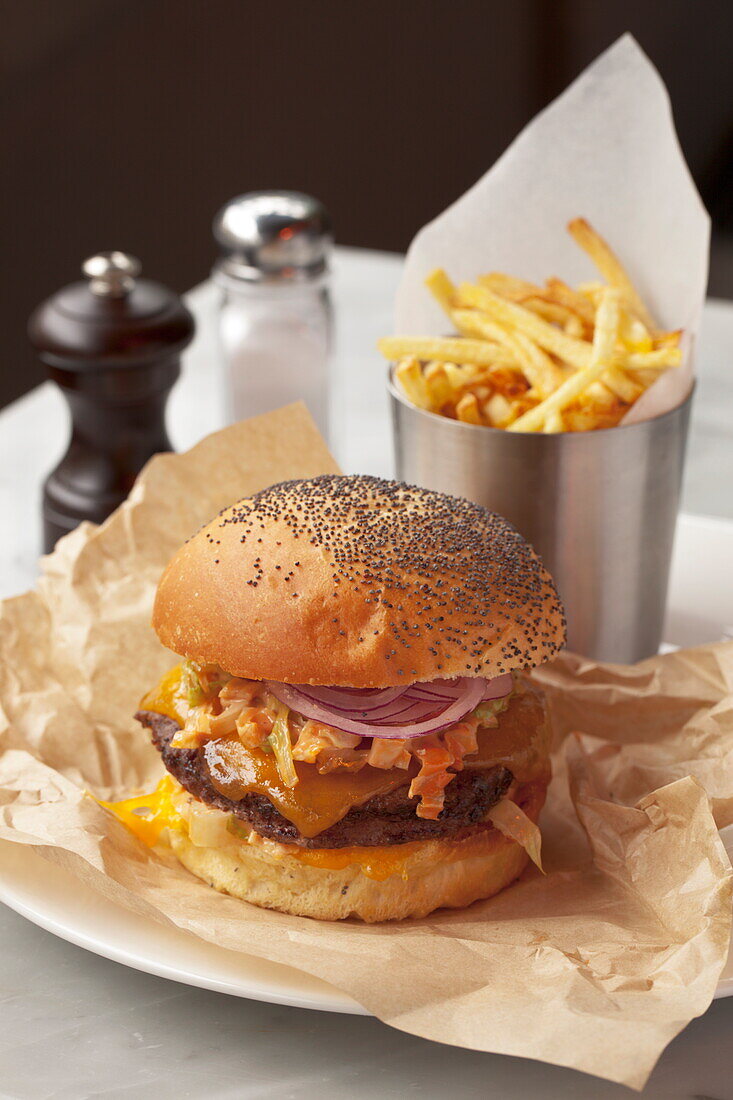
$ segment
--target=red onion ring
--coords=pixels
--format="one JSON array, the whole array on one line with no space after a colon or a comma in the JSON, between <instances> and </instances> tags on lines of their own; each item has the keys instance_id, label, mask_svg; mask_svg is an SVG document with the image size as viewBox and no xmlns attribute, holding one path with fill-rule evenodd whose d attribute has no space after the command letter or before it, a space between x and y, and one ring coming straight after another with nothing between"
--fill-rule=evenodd
<instances>
[{"instance_id":1,"label":"red onion ring","mask_svg":"<svg viewBox=\"0 0 733 1100\"><path fill-rule=\"evenodd\" d=\"M458 681L459 686L451 691L442 688L437 688L433 689L432 685L416 684L409 689L413 697L428 700L449 701L458 697L463 689L461 685L462 681Z\"/></svg>"},{"instance_id":2,"label":"red onion ring","mask_svg":"<svg viewBox=\"0 0 733 1100\"><path fill-rule=\"evenodd\" d=\"M308 685L304 685L299 688L303 695L307 696L316 702L335 709L357 710L361 713L365 713L382 708L390 704L405 693L405 688L372 689L364 690L357 689L312 687Z\"/></svg>"},{"instance_id":3,"label":"red onion ring","mask_svg":"<svg viewBox=\"0 0 733 1100\"><path fill-rule=\"evenodd\" d=\"M321 699L303 691L303 694L313 705L319 707L328 712L331 718L327 719L320 719L333 726L335 718L340 715L367 722L371 725L376 725L382 722L388 722L401 716L405 712L412 709L418 701L406 695L407 689L400 689L399 693L391 702L371 711L363 711L357 703L353 703L348 707L332 707L325 704ZM305 711L301 709L301 713L309 717ZM435 705L432 709L438 709Z\"/></svg>"},{"instance_id":4,"label":"red onion ring","mask_svg":"<svg viewBox=\"0 0 733 1100\"><path fill-rule=\"evenodd\" d=\"M513 680L512 673L508 672L488 680L484 681L486 686L484 695L482 701L490 701L495 699L502 698L510 693L513 687Z\"/></svg>"},{"instance_id":5,"label":"red onion ring","mask_svg":"<svg viewBox=\"0 0 733 1100\"><path fill-rule=\"evenodd\" d=\"M439 732L458 722L473 710L481 701L505 697L512 689L512 675L508 673L488 681L481 678L464 677L454 681L440 680L375 693L374 688L364 692L348 689L314 687L310 685L295 685L272 681L266 682L270 691L285 704L305 717L321 722L341 731L365 737L408 738ZM332 704L335 698L342 700L339 705Z\"/></svg>"}]
</instances>

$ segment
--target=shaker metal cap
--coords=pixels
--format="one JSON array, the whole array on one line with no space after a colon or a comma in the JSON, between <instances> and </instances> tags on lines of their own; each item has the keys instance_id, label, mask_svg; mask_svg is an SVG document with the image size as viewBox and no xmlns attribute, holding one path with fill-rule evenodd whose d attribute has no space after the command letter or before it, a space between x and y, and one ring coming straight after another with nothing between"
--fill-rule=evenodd
<instances>
[{"instance_id":1,"label":"shaker metal cap","mask_svg":"<svg viewBox=\"0 0 733 1100\"><path fill-rule=\"evenodd\" d=\"M333 240L331 219L324 206L316 199L306 194L293 191L261 191L246 193L230 201L217 214L213 223L214 236L223 253L214 270L236 278L252 281L303 280L316 277L325 271Z\"/></svg>"}]
</instances>

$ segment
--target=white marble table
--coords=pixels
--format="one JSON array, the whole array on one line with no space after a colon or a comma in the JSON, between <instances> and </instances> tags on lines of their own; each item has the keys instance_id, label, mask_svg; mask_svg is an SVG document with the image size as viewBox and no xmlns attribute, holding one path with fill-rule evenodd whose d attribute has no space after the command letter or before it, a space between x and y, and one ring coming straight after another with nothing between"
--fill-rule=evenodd
<instances>
[{"instance_id":1,"label":"white marble table","mask_svg":"<svg viewBox=\"0 0 733 1100\"><path fill-rule=\"evenodd\" d=\"M522 1060L458 1050L403 1035L370 1018L334 1015L241 1000L188 987L130 970L61 941L0 905L0 1100L76 1100L83 1097L228 1099L233 1098L397 1098L410 1093L437 1100L446 1096L610 1100L632 1095L628 1090L565 1070ZM377 337L391 330L391 304L399 272L399 256L339 248L335 262L334 291L338 325L334 388L334 452L345 470L390 475L392 463L382 365L373 349ZM40 481L63 451L68 425L60 396L47 383L0 413L0 596L11 595L33 583L40 540ZM733 305L709 302L699 352L700 373L684 493L686 511L733 518ZM705 1017L692 1023L663 1056L643 1095L659 1100L733 1100L733 999L715 1002ZM188 296L200 327L170 407L170 432L177 448L187 447L221 423L213 325L214 292L206 283Z\"/></svg>"}]
</instances>

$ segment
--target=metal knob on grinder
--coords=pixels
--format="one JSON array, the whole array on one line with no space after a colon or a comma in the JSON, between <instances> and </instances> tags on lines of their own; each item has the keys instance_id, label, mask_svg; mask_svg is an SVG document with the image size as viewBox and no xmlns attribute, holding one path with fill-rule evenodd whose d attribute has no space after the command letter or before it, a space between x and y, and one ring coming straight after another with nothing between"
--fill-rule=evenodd
<instances>
[{"instance_id":1,"label":"metal knob on grinder","mask_svg":"<svg viewBox=\"0 0 733 1100\"><path fill-rule=\"evenodd\" d=\"M139 260L129 254L117 251L99 253L87 259L82 266L82 270L89 280L89 289L95 294L105 297L123 297L134 288L136 277L141 273L141 265Z\"/></svg>"},{"instance_id":2,"label":"metal knob on grinder","mask_svg":"<svg viewBox=\"0 0 733 1100\"><path fill-rule=\"evenodd\" d=\"M180 374L180 354L194 336L194 318L173 291L155 282L140 278L141 262L124 252L112 251L89 257L81 267L87 279L70 284L42 303L29 318L28 337L69 404L72 424L71 438L65 456L45 481L43 492L44 550L50 552L58 538L85 520L100 523L126 498L140 469L154 453L172 450L165 424L165 408L170 390Z\"/></svg>"}]
</instances>

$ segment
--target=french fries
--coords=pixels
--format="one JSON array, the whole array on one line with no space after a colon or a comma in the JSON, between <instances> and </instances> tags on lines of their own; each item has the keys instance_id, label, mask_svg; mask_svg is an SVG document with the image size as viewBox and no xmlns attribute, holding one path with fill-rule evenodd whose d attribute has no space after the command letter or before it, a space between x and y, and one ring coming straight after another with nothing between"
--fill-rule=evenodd
<instances>
[{"instance_id":1,"label":"french fries","mask_svg":"<svg viewBox=\"0 0 733 1100\"><path fill-rule=\"evenodd\" d=\"M650 331L654 329L654 324L646 307L621 263L605 241L584 218L576 218L569 223L568 230L575 241L589 256L608 283L618 289L624 296L631 311Z\"/></svg>"},{"instance_id":2,"label":"french fries","mask_svg":"<svg viewBox=\"0 0 733 1100\"><path fill-rule=\"evenodd\" d=\"M568 377L559 388L537 406L520 417L509 426L509 431L532 431L542 427L550 414L563 411L574 399L578 397L607 370L612 361L620 324L619 290L608 286L605 291L598 308L591 357L587 366Z\"/></svg>"},{"instance_id":3,"label":"french fries","mask_svg":"<svg viewBox=\"0 0 733 1100\"><path fill-rule=\"evenodd\" d=\"M378 348L387 359L394 360L415 356L422 360L439 360L474 366L512 365L511 356L495 345L485 341L461 340L457 338L428 338L388 337L379 341Z\"/></svg>"},{"instance_id":4,"label":"french fries","mask_svg":"<svg viewBox=\"0 0 733 1100\"><path fill-rule=\"evenodd\" d=\"M496 271L478 276L476 282L456 285L441 268L430 273L425 283L458 335L443 338L398 336L381 339L377 347L388 360L395 362L394 381L405 397L419 408L467 423L523 432L556 433L614 427L661 372L681 364L680 331L661 331L617 255L585 219L575 217L567 227L572 237L593 261L602 279L572 287L557 277L548 278L543 286Z\"/></svg>"}]
</instances>

